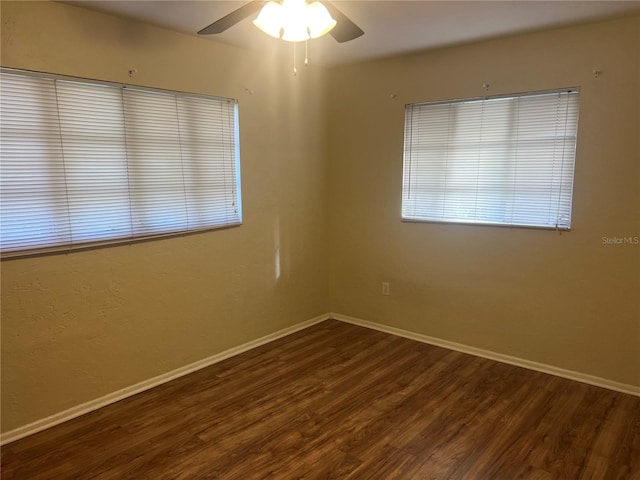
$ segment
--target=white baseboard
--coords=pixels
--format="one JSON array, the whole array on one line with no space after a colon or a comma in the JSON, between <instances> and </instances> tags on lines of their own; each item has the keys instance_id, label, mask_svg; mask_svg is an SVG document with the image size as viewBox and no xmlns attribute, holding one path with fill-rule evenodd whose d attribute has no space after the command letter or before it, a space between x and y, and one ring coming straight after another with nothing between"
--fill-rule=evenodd
<instances>
[{"instance_id":1,"label":"white baseboard","mask_svg":"<svg viewBox=\"0 0 640 480\"><path fill-rule=\"evenodd\" d=\"M525 368L612 390L633 395L640 396L640 386L631 385L617 382L607 379L528 360L473 347L389 326L352 317L332 312L329 316L333 319L365 327L398 336L441 347Z\"/></svg>"},{"instance_id":2,"label":"white baseboard","mask_svg":"<svg viewBox=\"0 0 640 480\"><path fill-rule=\"evenodd\" d=\"M502 354L465 345L365 320L336 313L324 314L230 349L212 356L117 391L4 433L0 437L0 446L36 433L131 396L188 374L306 328L330 318L429 344L549 374L624 393L640 396L640 387L621 383L606 379Z\"/></svg>"},{"instance_id":3,"label":"white baseboard","mask_svg":"<svg viewBox=\"0 0 640 480\"><path fill-rule=\"evenodd\" d=\"M0 446L36 433L59 424L131 396L214 364L226 359L314 325L330 318L330 314L324 314L235 347L193 363L130 386L39 420L4 433L0 437Z\"/></svg>"}]
</instances>

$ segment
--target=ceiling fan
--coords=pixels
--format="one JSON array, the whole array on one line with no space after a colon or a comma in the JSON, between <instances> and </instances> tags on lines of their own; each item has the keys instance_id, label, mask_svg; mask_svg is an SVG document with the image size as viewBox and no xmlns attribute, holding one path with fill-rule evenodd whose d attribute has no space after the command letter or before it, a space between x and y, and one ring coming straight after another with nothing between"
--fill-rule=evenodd
<instances>
[{"instance_id":1,"label":"ceiling fan","mask_svg":"<svg viewBox=\"0 0 640 480\"><path fill-rule=\"evenodd\" d=\"M254 0L237 9L197 32L200 35L219 34L260 10L260 14L253 23L259 28L274 37L289 41L303 41L309 38L316 38L328 32L338 43L343 43L359 37L365 33L360 28L329 1L324 0L307 4L305 0L283 0L282 3L262 0ZM308 23L303 20L304 26L297 23L304 17L310 17L311 10L318 13L319 23L315 21ZM299 13L293 24L286 23ZM274 12L277 19L275 23L271 23ZM277 12L282 9L282 13Z\"/></svg>"}]
</instances>

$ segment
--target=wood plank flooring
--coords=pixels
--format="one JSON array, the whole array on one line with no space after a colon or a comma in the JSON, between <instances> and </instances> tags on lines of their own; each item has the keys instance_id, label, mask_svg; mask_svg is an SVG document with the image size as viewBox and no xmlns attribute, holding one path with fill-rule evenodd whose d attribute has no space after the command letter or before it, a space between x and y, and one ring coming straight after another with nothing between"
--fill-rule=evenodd
<instances>
[{"instance_id":1,"label":"wood plank flooring","mask_svg":"<svg viewBox=\"0 0 640 480\"><path fill-rule=\"evenodd\" d=\"M330 320L40 433L2 447L2 480L96 479L178 480L183 479L293 479L572 480L640 480L640 398L420 343L341 322Z\"/></svg>"}]
</instances>

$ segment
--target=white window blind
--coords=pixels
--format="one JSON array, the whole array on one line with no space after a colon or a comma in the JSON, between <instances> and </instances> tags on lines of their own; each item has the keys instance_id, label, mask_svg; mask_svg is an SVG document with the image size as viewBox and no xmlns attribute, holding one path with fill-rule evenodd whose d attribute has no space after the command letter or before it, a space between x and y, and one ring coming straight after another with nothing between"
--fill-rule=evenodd
<instances>
[{"instance_id":1,"label":"white window blind","mask_svg":"<svg viewBox=\"0 0 640 480\"><path fill-rule=\"evenodd\" d=\"M405 115L405 130L402 217L407 220L508 225L569 229L571 224L571 209L579 102L579 92L572 90L476 100L407 105Z\"/></svg>"},{"instance_id":2,"label":"white window blind","mask_svg":"<svg viewBox=\"0 0 640 480\"><path fill-rule=\"evenodd\" d=\"M1 160L0 167L0 232L3 257L33 251L69 249L89 243L103 243L241 224L240 178L238 146L237 110L235 100L80 81L73 79L3 70L0 79Z\"/></svg>"}]
</instances>

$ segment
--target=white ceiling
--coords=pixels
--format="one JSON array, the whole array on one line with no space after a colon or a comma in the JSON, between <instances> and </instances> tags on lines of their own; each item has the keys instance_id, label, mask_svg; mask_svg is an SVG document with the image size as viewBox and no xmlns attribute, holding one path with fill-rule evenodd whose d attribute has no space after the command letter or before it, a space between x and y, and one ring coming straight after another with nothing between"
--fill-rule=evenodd
<instances>
[{"instance_id":1,"label":"white ceiling","mask_svg":"<svg viewBox=\"0 0 640 480\"><path fill-rule=\"evenodd\" d=\"M512 34L640 13L640 1L581 1L425 1L375 0L345 1L335 0L333 4L366 32L364 36L340 45L329 35L309 42L309 56L311 61L326 66L333 66L368 59L473 41ZM87 1L69 1L69 3L134 19L193 35L199 30L249 1L201 1L91 0ZM250 17L221 34L204 37L225 43L256 49L267 47L275 42L286 43L268 36L253 26Z\"/></svg>"}]
</instances>

